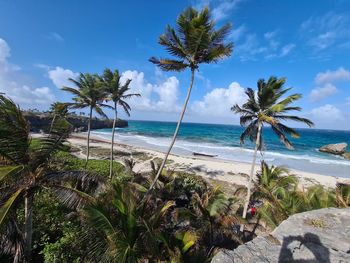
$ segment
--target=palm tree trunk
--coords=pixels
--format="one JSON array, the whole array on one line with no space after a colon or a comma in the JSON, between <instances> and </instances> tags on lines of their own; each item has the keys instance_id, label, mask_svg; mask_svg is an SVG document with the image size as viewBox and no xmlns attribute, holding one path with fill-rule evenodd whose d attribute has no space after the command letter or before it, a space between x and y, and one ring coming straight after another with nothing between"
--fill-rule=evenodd
<instances>
[{"instance_id":1,"label":"palm tree trunk","mask_svg":"<svg viewBox=\"0 0 350 263\"><path fill-rule=\"evenodd\" d=\"M33 200L33 196L27 193L25 197L25 231L24 235L25 239L25 249L24 247L25 253L25 257L27 263L31 262L31 258L32 240L32 220Z\"/></svg>"},{"instance_id":2,"label":"palm tree trunk","mask_svg":"<svg viewBox=\"0 0 350 263\"><path fill-rule=\"evenodd\" d=\"M91 105L90 107L90 111L89 116L88 127L87 144L87 152L86 159L85 168L86 168L88 163L90 151L90 135L91 125L92 115L92 111L93 109Z\"/></svg>"},{"instance_id":3,"label":"palm tree trunk","mask_svg":"<svg viewBox=\"0 0 350 263\"><path fill-rule=\"evenodd\" d=\"M155 178L146 194L147 195L151 192L155 185L164 167L168 157L172 149L177 137L179 130L181 124L185 113L190 96L194 81L195 69L191 69L191 79L186 98L181 112L180 117L177 123L177 125L174 133L173 138L169 147L167 151Z\"/></svg>"},{"instance_id":4,"label":"palm tree trunk","mask_svg":"<svg viewBox=\"0 0 350 263\"><path fill-rule=\"evenodd\" d=\"M250 200L252 183L252 179L254 175L256 163L257 153L258 150L260 145L260 141L261 129L262 125L259 121L258 126L257 136L256 140L254 153L253 158L253 160L250 173L249 180L247 188L247 194L243 212L242 216L245 220L246 217L249 204ZM243 232L244 228L244 224L242 224L241 227L241 232Z\"/></svg>"},{"instance_id":5,"label":"palm tree trunk","mask_svg":"<svg viewBox=\"0 0 350 263\"><path fill-rule=\"evenodd\" d=\"M110 179L112 178L113 164L113 157L114 143L115 129L117 118L117 104L115 101L114 105L115 113L114 122L113 120L112 134L111 145L110 162L110 171L109 175Z\"/></svg>"},{"instance_id":6,"label":"palm tree trunk","mask_svg":"<svg viewBox=\"0 0 350 263\"><path fill-rule=\"evenodd\" d=\"M55 113L51 123L49 133L51 133L54 125L54 123L56 119L56 115Z\"/></svg>"}]
</instances>

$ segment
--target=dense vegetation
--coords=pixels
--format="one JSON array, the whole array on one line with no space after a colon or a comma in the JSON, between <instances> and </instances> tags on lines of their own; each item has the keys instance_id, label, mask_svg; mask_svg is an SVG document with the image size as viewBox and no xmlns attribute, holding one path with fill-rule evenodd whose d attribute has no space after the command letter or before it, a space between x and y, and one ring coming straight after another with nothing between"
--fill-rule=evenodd
<instances>
[{"instance_id":1,"label":"dense vegetation","mask_svg":"<svg viewBox=\"0 0 350 263\"><path fill-rule=\"evenodd\" d=\"M88 131L86 160L79 159L66 141L69 135L70 127L67 116L69 110L88 107L90 122L93 112L106 117L103 108L111 108L117 117L117 105L129 114L130 107L125 100L138 94L129 93L129 82L121 85L119 72L106 69L102 75L92 74L81 74L77 80L70 79L75 86L62 88L74 95L73 102L52 105L52 123L49 133L43 137L33 139L28 125L18 105L4 95L0 93L0 262L149 262L209 262L212 256L221 248L233 249L240 244L252 239L257 233L269 231L289 216L295 213L326 207L346 207L350 205L350 185L339 184L336 189L326 189L318 185L305 189L300 187L296 178L286 168L270 166L263 161L254 181L254 159L248 188L244 187L238 188L234 195L230 195L196 175L165 170L166 159L151 163L152 171L139 173L132 171L135 163L132 159L126 159L123 164L114 161L112 146L110 160L89 160L90 124ZM181 116L168 152L169 153L176 138L192 87L195 72L201 63L212 63L230 55L233 44L224 44L223 40L229 31L229 24L216 31L207 9L198 12L191 7L178 17L178 34L170 26L159 41L169 52L180 60L152 58L152 62L164 69L178 71L190 68L192 79ZM282 88L285 80L272 77L267 81L259 80L257 93L251 89L247 89L248 101L241 107L236 105L231 109L241 115L241 124L246 127L241 139L248 138L256 142L256 152L263 149L263 125L270 125L284 144L291 146L287 136L299 136L294 130L282 124L282 120L297 120L312 126L312 121L285 113L301 108L289 105L301 97L297 94L282 98L289 89ZM113 106L105 103L112 100Z\"/></svg>"},{"instance_id":2,"label":"dense vegetation","mask_svg":"<svg viewBox=\"0 0 350 263\"><path fill-rule=\"evenodd\" d=\"M334 190L327 190L320 186L315 186L301 191L294 176L290 175L286 169L278 167L270 167L264 162L252 190L252 199L257 205L257 216L249 215L247 221L240 216L243 205L241 194L246 188L238 189L235 196L227 196L217 187L210 185L202 179L185 173L177 173L163 170L153 192L145 198L145 194L158 172L159 163L152 163L153 172L141 174L133 172L134 161L126 161L124 165L116 162L113 166L113 177L109 179L110 165L108 160L90 160L87 166L85 161L72 155L70 147L63 142L67 135L64 129L56 129L56 124L63 128L64 119L56 117L51 134L44 138L30 139L28 128L18 107L10 100L1 95L0 104L1 183L0 232L0 252L2 262L22 262L31 258L33 262L137 262L146 260L170 262L207 262L219 248L233 248L253 237L256 230L267 231L294 213L330 206L343 207L350 205L350 186L340 185ZM248 226L242 234L238 226L244 222ZM28 244L29 232L32 238ZM28 206L28 197L32 206Z\"/></svg>"}]
</instances>

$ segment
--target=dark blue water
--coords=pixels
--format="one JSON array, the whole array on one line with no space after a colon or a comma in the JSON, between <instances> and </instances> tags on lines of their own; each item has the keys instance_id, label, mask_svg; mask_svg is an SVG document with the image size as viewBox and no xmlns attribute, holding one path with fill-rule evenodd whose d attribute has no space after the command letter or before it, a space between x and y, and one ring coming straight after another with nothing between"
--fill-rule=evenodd
<instances>
[{"instance_id":1,"label":"dark blue water","mask_svg":"<svg viewBox=\"0 0 350 263\"><path fill-rule=\"evenodd\" d=\"M295 169L335 176L350 177L350 161L345 160L341 157L331 155L319 152L317 149L326 144L345 142L350 146L350 131L321 130L313 129L296 129L301 135L300 139L289 138L294 146L294 150L288 150L269 127L264 127L263 132L265 147L263 154L265 160L273 164L286 166ZM180 130L177 141L174 148L174 153L191 155L193 151L204 153L218 155L218 158L237 161L250 162L252 157L253 142L248 141L241 147L239 137L243 130L240 126L230 125L183 123ZM176 123L170 122L140 121L129 121L129 127L117 130L117 140L123 143L164 151L169 143L175 129ZM111 128L93 131L97 134L104 137L110 137L111 133Z\"/></svg>"}]
</instances>

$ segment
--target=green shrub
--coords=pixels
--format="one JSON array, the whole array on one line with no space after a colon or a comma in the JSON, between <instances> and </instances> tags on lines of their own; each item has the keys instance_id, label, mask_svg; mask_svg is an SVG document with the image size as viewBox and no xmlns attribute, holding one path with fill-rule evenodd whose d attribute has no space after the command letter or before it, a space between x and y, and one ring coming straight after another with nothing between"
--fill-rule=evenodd
<instances>
[{"instance_id":1,"label":"green shrub","mask_svg":"<svg viewBox=\"0 0 350 263\"><path fill-rule=\"evenodd\" d=\"M78 170L85 170L85 160L77 158L68 152L58 151L53 157L51 161L50 165L52 169L61 171ZM109 177L109 170L110 160L97 160L91 159L88 163L87 170L98 174L105 177ZM113 166L113 172L119 176L123 176L123 172L124 168L122 164L115 162Z\"/></svg>"}]
</instances>

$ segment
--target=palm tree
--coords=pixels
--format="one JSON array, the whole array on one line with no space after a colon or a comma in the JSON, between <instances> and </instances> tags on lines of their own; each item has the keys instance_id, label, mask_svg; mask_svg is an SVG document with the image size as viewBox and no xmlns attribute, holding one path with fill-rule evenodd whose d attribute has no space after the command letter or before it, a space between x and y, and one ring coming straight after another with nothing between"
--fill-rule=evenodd
<instances>
[{"instance_id":1,"label":"palm tree","mask_svg":"<svg viewBox=\"0 0 350 263\"><path fill-rule=\"evenodd\" d=\"M74 103L68 103L69 106L74 109L77 109L89 107L88 135L87 136L87 150L86 163L85 165L86 167L89 159L90 149L90 135L92 115L93 111L94 111L99 115L105 118L107 118L106 114L103 112L102 107L111 107L102 103L106 95L102 86L99 80L98 76L89 74L80 73L80 74L77 80L70 78L68 79L78 88L67 87L63 87L62 90L70 92L75 96L73 97Z\"/></svg>"},{"instance_id":2,"label":"palm tree","mask_svg":"<svg viewBox=\"0 0 350 263\"><path fill-rule=\"evenodd\" d=\"M257 175L257 180L254 184L254 190L252 196L253 200L259 200L263 202L263 208L259 209L260 213L265 220L272 225L276 225L285 219L290 215L298 211L300 208L293 198L297 197L294 193L297 189L297 180L295 176L290 174L289 170L283 167L275 166L270 167L263 161L261 165L261 171Z\"/></svg>"},{"instance_id":3,"label":"palm tree","mask_svg":"<svg viewBox=\"0 0 350 263\"><path fill-rule=\"evenodd\" d=\"M2 158L0 170L0 226L3 231L0 235L0 253L13 252L14 258L20 262L31 261L33 204L35 195L41 189L49 188L53 190L62 202L73 206L89 201L88 195L71 187L69 184L62 184L62 182L66 182L78 179L84 179L88 182L90 177L86 173L78 172L48 172L47 165L50 157L62 144L62 139L67 135L62 127L52 129L52 133L45 137L39 139L35 146L31 145L31 138L29 134L29 126L22 113L19 107L10 100L4 96L0 95L0 157ZM24 202L24 238L19 228L16 217L17 208ZM24 259L22 254L23 250L25 255ZM21 241L25 242L23 247Z\"/></svg>"},{"instance_id":4,"label":"palm tree","mask_svg":"<svg viewBox=\"0 0 350 263\"><path fill-rule=\"evenodd\" d=\"M50 107L50 111L53 115L53 117L50 128L50 133L58 117L61 118L65 119L67 117L68 113L68 104L59 102L53 102Z\"/></svg>"},{"instance_id":5,"label":"palm tree","mask_svg":"<svg viewBox=\"0 0 350 263\"><path fill-rule=\"evenodd\" d=\"M214 235L214 223L217 218L222 215L223 210L227 206L228 202L224 194L220 189L220 187L216 187L206 190L201 197L198 193L194 194L195 205L197 206L199 210L202 215L203 219L209 223L209 239L211 246L213 241Z\"/></svg>"},{"instance_id":6,"label":"palm tree","mask_svg":"<svg viewBox=\"0 0 350 263\"><path fill-rule=\"evenodd\" d=\"M263 143L262 136L262 129L264 124L269 125L273 131L285 145L289 149L293 149L292 143L289 140L286 135L290 135L294 138L299 138L300 136L298 132L282 123L282 121L294 121L304 123L311 127L314 125L310 120L296 116L286 114L291 111L300 111L301 107L290 106L291 103L301 98L301 94L292 94L283 99L282 96L288 92L291 88L284 88L283 85L287 82L285 78L270 77L266 83L264 79L258 80L257 84L258 90L256 95L254 89L248 88L245 93L248 97L248 101L240 107L238 104L234 105L231 109L234 113L241 115L240 119L240 123L245 129L240 137L241 144L244 144L244 140L248 137L251 141L255 142L255 146L252 164L248 183L246 200L243 211L243 218L246 218L251 192L252 180L255 168L257 153L258 150L262 150Z\"/></svg>"},{"instance_id":7,"label":"palm tree","mask_svg":"<svg viewBox=\"0 0 350 263\"><path fill-rule=\"evenodd\" d=\"M199 12L192 8L188 8L181 13L177 19L177 31L168 25L165 33L160 36L159 40L159 44L163 46L172 55L177 59L166 59L164 58L158 59L154 57L150 58L150 61L165 71L174 71L179 72L189 68L191 72L191 79L187 94L172 140L166 153L154 182L150 187L148 193L152 190L160 174L164 167L168 157L176 140L179 129L187 107L194 81L195 71L198 70L200 64L207 63L205 64L216 63L225 58L230 56L233 48L233 43L224 43L225 37L230 33L231 24L226 24L219 29L215 31L215 22L211 19L208 8L205 8Z\"/></svg>"},{"instance_id":8,"label":"palm tree","mask_svg":"<svg viewBox=\"0 0 350 263\"><path fill-rule=\"evenodd\" d=\"M121 77L118 70L116 70L113 72L109 69L105 69L101 78L102 84L107 96L108 100L113 102L113 109L115 114L113 123L112 132L111 150L110 157L110 172L109 177L112 178L113 162L113 157L114 151L113 153L114 144L115 128L118 117L117 112L118 114L117 107L118 105L122 107L125 113L130 117L130 111L131 109L129 105L125 100L131 98L135 96L142 96L139 94L135 94L127 93L130 91L129 84L131 83L131 79L128 79L123 85L120 81Z\"/></svg>"},{"instance_id":9,"label":"palm tree","mask_svg":"<svg viewBox=\"0 0 350 263\"><path fill-rule=\"evenodd\" d=\"M349 184L341 183L337 183L336 188L336 201L339 207L346 207L350 206L350 186Z\"/></svg>"}]
</instances>

